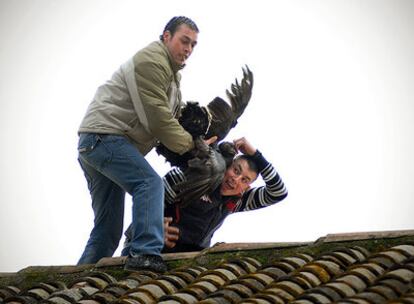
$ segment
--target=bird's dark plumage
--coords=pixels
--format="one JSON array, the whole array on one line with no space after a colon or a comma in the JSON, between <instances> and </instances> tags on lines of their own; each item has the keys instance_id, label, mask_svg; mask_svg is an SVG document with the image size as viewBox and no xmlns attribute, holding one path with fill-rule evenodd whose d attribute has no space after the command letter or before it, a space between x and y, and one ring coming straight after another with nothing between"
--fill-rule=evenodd
<instances>
[{"instance_id":1,"label":"bird's dark plumage","mask_svg":"<svg viewBox=\"0 0 414 304\"><path fill-rule=\"evenodd\" d=\"M198 151L197 155L188 161L187 166L184 171L186 181L176 184L173 189L177 192L176 200L183 208L195 201L204 195L210 193L218 187L224 175L226 168L226 162L224 158L218 150L212 147L207 146L202 139L199 138L195 140L196 150Z\"/></svg>"},{"instance_id":2,"label":"bird's dark plumage","mask_svg":"<svg viewBox=\"0 0 414 304\"><path fill-rule=\"evenodd\" d=\"M181 115L178 120L180 124L185 130L191 134L194 140L197 138L203 138L209 128L211 117L206 107L200 106L198 102L191 101L186 103L181 112ZM176 166L182 169L186 168L188 161L194 156L189 152L181 155L170 150L165 146L163 144L159 144L156 148L157 153L164 156L171 166Z\"/></svg>"},{"instance_id":3,"label":"bird's dark plumage","mask_svg":"<svg viewBox=\"0 0 414 304\"><path fill-rule=\"evenodd\" d=\"M206 139L214 136L218 136L217 142L219 142L225 138L232 128L236 126L238 118L242 115L250 100L252 94L253 82L253 74L247 66L243 70L243 78L240 84L236 78L235 82L231 86L231 91L227 90L226 91L227 96L230 101L230 105L220 97L217 97L208 104L207 107L212 117L211 125L206 135Z\"/></svg>"},{"instance_id":4,"label":"bird's dark plumage","mask_svg":"<svg viewBox=\"0 0 414 304\"><path fill-rule=\"evenodd\" d=\"M253 75L247 66L243 70L243 78L240 84L237 80L231 86L231 91L227 90L226 93L230 101L230 104L218 96L210 102L206 107L201 106L196 102L188 102L182 110L179 122L193 137L195 145L194 149L182 155L173 152L161 144L156 147L157 153L163 155L172 166L178 166L184 173L186 177L186 181L175 186L177 194L177 201L180 201L183 207L196 200L202 196L211 192L220 185L226 169L231 163L233 158L237 152L232 143L222 141L237 123L238 118L242 115L250 100L252 92L253 82ZM219 137L214 145L208 146L204 143L204 140L214 136Z\"/></svg>"}]
</instances>

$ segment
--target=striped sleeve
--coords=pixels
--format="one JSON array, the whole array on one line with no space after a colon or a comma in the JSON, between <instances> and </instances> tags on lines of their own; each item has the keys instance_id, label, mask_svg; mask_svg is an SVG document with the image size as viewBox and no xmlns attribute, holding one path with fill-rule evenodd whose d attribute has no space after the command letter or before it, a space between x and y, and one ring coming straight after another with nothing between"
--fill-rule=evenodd
<instances>
[{"instance_id":1,"label":"striped sleeve","mask_svg":"<svg viewBox=\"0 0 414 304\"><path fill-rule=\"evenodd\" d=\"M236 207L235 212L239 212L253 210L258 209L272 205L279 202L287 197L288 193L283 181L274 167L264 159L264 157L260 155L261 160L260 161L265 164L264 168L259 172L266 185L260 187L256 187L251 189L244 193L242 197L238 202Z\"/></svg>"},{"instance_id":2,"label":"striped sleeve","mask_svg":"<svg viewBox=\"0 0 414 304\"><path fill-rule=\"evenodd\" d=\"M164 187L165 191L165 203L169 204L173 204L176 197L176 193L173 189L173 186L181 182L185 181L185 177L183 172L178 168L171 169L163 178Z\"/></svg>"}]
</instances>

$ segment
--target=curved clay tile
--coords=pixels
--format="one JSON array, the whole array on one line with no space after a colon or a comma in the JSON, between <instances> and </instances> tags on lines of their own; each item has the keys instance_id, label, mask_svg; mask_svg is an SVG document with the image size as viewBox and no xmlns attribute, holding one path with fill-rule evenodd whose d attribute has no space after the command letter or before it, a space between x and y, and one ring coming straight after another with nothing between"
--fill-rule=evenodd
<instances>
[{"instance_id":1,"label":"curved clay tile","mask_svg":"<svg viewBox=\"0 0 414 304\"><path fill-rule=\"evenodd\" d=\"M392 249L397 250L404 253L407 257L413 257L414 255L414 245L412 244L402 244L404 245L399 245L392 247Z\"/></svg>"},{"instance_id":2,"label":"curved clay tile","mask_svg":"<svg viewBox=\"0 0 414 304\"><path fill-rule=\"evenodd\" d=\"M226 263L227 264L232 264L237 265L243 269L246 273L251 273L257 271L257 269L261 267L262 265L255 259L248 257L244 257L237 260L233 259Z\"/></svg>"},{"instance_id":3,"label":"curved clay tile","mask_svg":"<svg viewBox=\"0 0 414 304\"><path fill-rule=\"evenodd\" d=\"M315 288L304 293L309 294L315 293L316 294L321 294L330 299L330 302L335 302L341 299L341 295L332 288L331 288L327 286L319 286Z\"/></svg>"},{"instance_id":4,"label":"curved clay tile","mask_svg":"<svg viewBox=\"0 0 414 304\"><path fill-rule=\"evenodd\" d=\"M370 292L374 292L379 294L388 300L397 299L398 297L398 295L394 290L387 286L381 285L375 285L377 286L372 286L367 289L366 291Z\"/></svg>"},{"instance_id":5,"label":"curved clay tile","mask_svg":"<svg viewBox=\"0 0 414 304\"><path fill-rule=\"evenodd\" d=\"M107 292L99 292L94 294L90 297L90 299L96 301L101 304L107 304L115 302L119 297Z\"/></svg>"},{"instance_id":6,"label":"curved clay tile","mask_svg":"<svg viewBox=\"0 0 414 304\"><path fill-rule=\"evenodd\" d=\"M258 273L254 273L244 276L244 278L246 278L250 277L258 281L264 285L262 286L266 286L274 281L274 276L270 275L265 272L256 272Z\"/></svg>"},{"instance_id":7,"label":"curved clay tile","mask_svg":"<svg viewBox=\"0 0 414 304\"><path fill-rule=\"evenodd\" d=\"M382 279L378 284L389 287L399 295L397 296L401 296L403 295L410 290L410 286L400 280L396 279Z\"/></svg>"},{"instance_id":8,"label":"curved clay tile","mask_svg":"<svg viewBox=\"0 0 414 304\"><path fill-rule=\"evenodd\" d=\"M405 294L401 297L394 301L391 301L387 303L389 304L410 304L414 303L414 291L412 291Z\"/></svg>"},{"instance_id":9,"label":"curved clay tile","mask_svg":"<svg viewBox=\"0 0 414 304\"><path fill-rule=\"evenodd\" d=\"M388 256L392 259L395 264L398 264L403 262L407 260L408 256L407 258L406 252L400 250L396 250L393 248L382 253L387 256Z\"/></svg>"},{"instance_id":10,"label":"curved clay tile","mask_svg":"<svg viewBox=\"0 0 414 304\"><path fill-rule=\"evenodd\" d=\"M180 287L182 288L186 286L192 282L201 272L200 273L188 272L181 270L179 271L174 271L162 276L161 278L162 278L167 275L167 276L171 276L179 280L178 282L184 286Z\"/></svg>"},{"instance_id":11,"label":"curved clay tile","mask_svg":"<svg viewBox=\"0 0 414 304\"><path fill-rule=\"evenodd\" d=\"M299 268L303 266L311 260L302 258L302 257L293 256L291 257L286 257L281 259L282 262L287 262L295 268Z\"/></svg>"},{"instance_id":12,"label":"curved clay tile","mask_svg":"<svg viewBox=\"0 0 414 304\"><path fill-rule=\"evenodd\" d=\"M366 268L376 276L378 277L385 273L385 268L376 263L370 262L366 262L366 263L355 265L355 267ZM352 271L353 269L353 267L349 269Z\"/></svg>"},{"instance_id":13,"label":"curved clay tile","mask_svg":"<svg viewBox=\"0 0 414 304\"><path fill-rule=\"evenodd\" d=\"M125 286L127 285L114 283L108 286L104 289L104 292L114 296L116 298L118 298L125 294L128 289L131 289Z\"/></svg>"},{"instance_id":14,"label":"curved clay tile","mask_svg":"<svg viewBox=\"0 0 414 304\"><path fill-rule=\"evenodd\" d=\"M369 262L373 262L378 264L382 267L386 269L388 269L398 264L388 255L382 253L378 253L369 258Z\"/></svg>"},{"instance_id":15,"label":"curved clay tile","mask_svg":"<svg viewBox=\"0 0 414 304\"><path fill-rule=\"evenodd\" d=\"M0 301L5 300L5 299L16 295L20 293L21 292L20 289L14 286L5 286L7 287L0 288Z\"/></svg>"},{"instance_id":16,"label":"curved clay tile","mask_svg":"<svg viewBox=\"0 0 414 304\"><path fill-rule=\"evenodd\" d=\"M299 277L303 279L309 283L311 287L309 288L313 288L318 286L321 285L322 282L317 275L311 272L305 271L306 270L302 270L296 274L294 275L297 277Z\"/></svg>"},{"instance_id":17,"label":"curved clay tile","mask_svg":"<svg viewBox=\"0 0 414 304\"><path fill-rule=\"evenodd\" d=\"M340 269L344 271L348 267L356 262L356 260L354 259L349 255L342 253L329 253L328 255L324 255L319 258L320 259L333 262L339 265Z\"/></svg>"},{"instance_id":18,"label":"curved clay tile","mask_svg":"<svg viewBox=\"0 0 414 304\"><path fill-rule=\"evenodd\" d=\"M361 279L357 276L352 274L347 274L335 280L338 282L345 282L353 288L356 292L360 292L367 288L367 284Z\"/></svg>"},{"instance_id":19,"label":"curved clay tile","mask_svg":"<svg viewBox=\"0 0 414 304\"><path fill-rule=\"evenodd\" d=\"M278 280L279 278L287 275L287 273L279 268L274 266L268 266L270 267L263 268L258 272L263 273L267 275L272 277L274 281Z\"/></svg>"},{"instance_id":20,"label":"curved clay tile","mask_svg":"<svg viewBox=\"0 0 414 304\"><path fill-rule=\"evenodd\" d=\"M287 285L292 285L292 283L282 282L280 282L276 285L274 285L266 289L265 291L258 294L251 298L250 299L250 300L257 299L263 295L274 295L286 302L293 300L294 300L295 296L295 295L292 291L292 289Z\"/></svg>"},{"instance_id":21,"label":"curved clay tile","mask_svg":"<svg viewBox=\"0 0 414 304\"><path fill-rule=\"evenodd\" d=\"M171 295L165 298L161 298L158 302L159 303L167 304L178 303L183 303L187 304L192 303L196 303L199 301L198 300L195 296L188 293L176 293L173 295Z\"/></svg>"},{"instance_id":22,"label":"curved clay tile","mask_svg":"<svg viewBox=\"0 0 414 304\"><path fill-rule=\"evenodd\" d=\"M406 268L400 268L398 269L397 269L390 271L383 276L382 279L386 279L390 278L393 279L397 279L403 282L408 284L414 281L414 271Z\"/></svg>"},{"instance_id":23,"label":"curved clay tile","mask_svg":"<svg viewBox=\"0 0 414 304\"><path fill-rule=\"evenodd\" d=\"M76 303L78 304L99 304L106 303L108 302L104 302L93 300L81 300Z\"/></svg>"},{"instance_id":24,"label":"curved clay tile","mask_svg":"<svg viewBox=\"0 0 414 304\"><path fill-rule=\"evenodd\" d=\"M350 250L343 249L346 251L343 251L350 254L354 254L354 257L359 261L357 262L362 262L366 260L367 257L371 254L366 248L359 246L352 246L346 248Z\"/></svg>"},{"instance_id":25,"label":"curved clay tile","mask_svg":"<svg viewBox=\"0 0 414 304\"><path fill-rule=\"evenodd\" d=\"M351 270L347 272L348 274L357 276L358 277L362 280L363 280L366 285L369 286L373 284L377 278L377 276L369 269L365 267L361 266L353 268Z\"/></svg>"},{"instance_id":26,"label":"curved clay tile","mask_svg":"<svg viewBox=\"0 0 414 304\"><path fill-rule=\"evenodd\" d=\"M331 302L330 298L323 294L319 293L315 293L307 294L305 293L300 299L299 301L307 300L311 302L312 303L329 303ZM297 301L293 301L289 303L295 303L297 304Z\"/></svg>"},{"instance_id":27,"label":"curved clay tile","mask_svg":"<svg viewBox=\"0 0 414 304\"><path fill-rule=\"evenodd\" d=\"M276 282L267 288L266 291L267 292L273 293L274 292L278 293L279 290L281 290L281 293L287 292L290 295L288 296L290 299L290 296L294 298L298 296L303 293L305 289L299 284L292 280L282 280L284 281Z\"/></svg>"},{"instance_id":28,"label":"curved clay tile","mask_svg":"<svg viewBox=\"0 0 414 304\"><path fill-rule=\"evenodd\" d=\"M235 283L228 285L223 289L227 290L231 290L237 292L240 297L245 298L247 298L253 295L253 291L242 283Z\"/></svg>"},{"instance_id":29,"label":"curved clay tile","mask_svg":"<svg viewBox=\"0 0 414 304\"><path fill-rule=\"evenodd\" d=\"M175 292L175 291L180 289L183 288L189 284L180 277L173 275L164 275L158 279L159 282L163 284L168 288L169 292L170 293Z\"/></svg>"},{"instance_id":30,"label":"curved clay tile","mask_svg":"<svg viewBox=\"0 0 414 304\"><path fill-rule=\"evenodd\" d=\"M202 301L199 303L236 303L240 302L243 298L238 292L233 290L227 289L222 289L210 295L209 298Z\"/></svg>"},{"instance_id":31,"label":"curved clay tile","mask_svg":"<svg viewBox=\"0 0 414 304\"><path fill-rule=\"evenodd\" d=\"M219 269L215 269L208 271L206 271L203 275L199 277L200 280L208 278L219 281L219 285L223 285L227 282L229 281L237 278L237 275L232 272L232 271L222 268L217 268Z\"/></svg>"},{"instance_id":32,"label":"curved clay tile","mask_svg":"<svg viewBox=\"0 0 414 304\"><path fill-rule=\"evenodd\" d=\"M223 264L219 267L225 269L226 269L230 271L236 275L236 277L239 277L248 273L244 268L239 265L238 264L238 263L229 262L224 264Z\"/></svg>"},{"instance_id":33,"label":"curved clay tile","mask_svg":"<svg viewBox=\"0 0 414 304\"><path fill-rule=\"evenodd\" d=\"M321 265L315 264L310 263L306 265L301 269L303 271L310 272L317 276L321 282L325 283L329 281L331 279L331 275L325 268L320 266Z\"/></svg>"},{"instance_id":34,"label":"curved clay tile","mask_svg":"<svg viewBox=\"0 0 414 304\"><path fill-rule=\"evenodd\" d=\"M387 301L387 299L380 294L375 292L362 292L355 296L350 299L361 299L366 300L370 303L373 304L377 304L386 303Z\"/></svg>"},{"instance_id":35,"label":"curved clay tile","mask_svg":"<svg viewBox=\"0 0 414 304\"><path fill-rule=\"evenodd\" d=\"M327 287L331 288L341 295L341 298L344 298L352 296L356 294L357 292L353 287L346 282L342 282L337 281L333 282L330 282L325 285Z\"/></svg>"},{"instance_id":36,"label":"curved clay tile","mask_svg":"<svg viewBox=\"0 0 414 304\"><path fill-rule=\"evenodd\" d=\"M82 277L77 279L73 281L69 285L69 289L86 286L91 286L97 288L98 290L102 290L103 289L111 283L116 282L114 278L109 275L105 273L103 274L97 273L93 273L86 277Z\"/></svg>"},{"instance_id":37,"label":"curved clay tile","mask_svg":"<svg viewBox=\"0 0 414 304\"><path fill-rule=\"evenodd\" d=\"M338 264L331 261L323 260L316 260L312 262L314 264L320 266L328 272L331 277L335 277L339 275L343 272Z\"/></svg>"}]
</instances>

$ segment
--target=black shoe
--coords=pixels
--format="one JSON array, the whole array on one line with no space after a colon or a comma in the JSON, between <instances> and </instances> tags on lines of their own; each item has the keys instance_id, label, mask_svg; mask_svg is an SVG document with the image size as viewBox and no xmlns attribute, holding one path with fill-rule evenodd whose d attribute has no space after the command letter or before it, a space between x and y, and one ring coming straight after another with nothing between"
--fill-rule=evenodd
<instances>
[{"instance_id":1,"label":"black shoe","mask_svg":"<svg viewBox=\"0 0 414 304\"><path fill-rule=\"evenodd\" d=\"M159 273L163 273L167 271L168 270L166 265L160 255L149 255L145 254L143 255L137 255L131 256L129 255L126 260L124 267L125 270L134 271L146 270L155 272Z\"/></svg>"}]
</instances>

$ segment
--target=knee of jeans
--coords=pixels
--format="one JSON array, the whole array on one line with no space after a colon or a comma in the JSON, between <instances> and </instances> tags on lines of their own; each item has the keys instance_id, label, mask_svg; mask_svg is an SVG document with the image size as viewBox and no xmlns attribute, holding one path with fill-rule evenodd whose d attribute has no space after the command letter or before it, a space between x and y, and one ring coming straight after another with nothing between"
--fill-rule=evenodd
<instances>
[{"instance_id":1,"label":"knee of jeans","mask_svg":"<svg viewBox=\"0 0 414 304\"><path fill-rule=\"evenodd\" d=\"M154 176L153 181L157 186L163 188L163 179L158 175L156 176Z\"/></svg>"},{"instance_id":2,"label":"knee of jeans","mask_svg":"<svg viewBox=\"0 0 414 304\"><path fill-rule=\"evenodd\" d=\"M162 191L163 191L164 187L163 180L155 171L154 173L148 176L148 181L152 188L155 189Z\"/></svg>"},{"instance_id":3,"label":"knee of jeans","mask_svg":"<svg viewBox=\"0 0 414 304\"><path fill-rule=\"evenodd\" d=\"M140 196L142 195L142 191L144 191L150 194L150 196L156 196L159 194L163 195L164 193L164 186L162 178L157 174L155 173L151 173L146 175L144 179L139 182L137 182L131 190L131 193L133 197Z\"/></svg>"}]
</instances>

